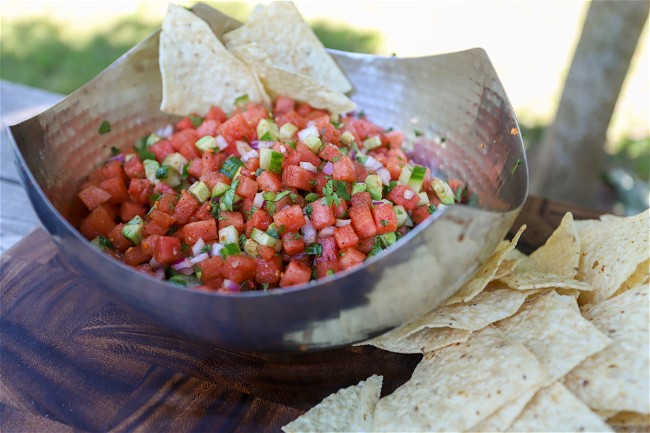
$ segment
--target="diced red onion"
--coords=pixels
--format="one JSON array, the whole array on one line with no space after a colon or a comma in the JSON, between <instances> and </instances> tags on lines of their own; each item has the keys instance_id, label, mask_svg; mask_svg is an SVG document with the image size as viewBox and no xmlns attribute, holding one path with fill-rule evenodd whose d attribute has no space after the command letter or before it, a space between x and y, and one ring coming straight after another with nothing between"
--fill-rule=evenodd
<instances>
[{"instance_id":1,"label":"diced red onion","mask_svg":"<svg viewBox=\"0 0 650 433\"><path fill-rule=\"evenodd\" d=\"M368 156L366 160L363 165L363 166L372 170L378 170L384 166L376 159L371 156Z\"/></svg>"},{"instance_id":2,"label":"diced red onion","mask_svg":"<svg viewBox=\"0 0 650 433\"><path fill-rule=\"evenodd\" d=\"M388 185L390 184L391 176L390 172L385 168L382 167L376 171L377 175L381 178L383 185L389 186Z\"/></svg>"},{"instance_id":3,"label":"diced red onion","mask_svg":"<svg viewBox=\"0 0 650 433\"><path fill-rule=\"evenodd\" d=\"M237 292L241 290L241 289L240 285L233 281L226 278L223 282L223 287L228 290L230 291Z\"/></svg>"},{"instance_id":4,"label":"diced red onion","mask_svg":"<svg viewBox=\"0 0 650 433\"><path fill-rule=\"evenodd\" d=\"M192 268L184 268L178 271L178 272L184 275L191 275L194 273L194 269Z\"/></svg>"},{"instance_id":5,"label":"diced red onion","mask_svg":"<svg viewBox=\"0 0 650 433\"><path fill-rule=\"evenodd\" d=\"M373 205L377 205L383 203L381 200L373 200L372 203Z\"/></svg>"},{"instance_id":6,"label":"diced red onion","mask_svg":"<svg viewBox=\"0 0 650 433\"><path fill-rule=\"evenodd\" d=\"M307 138L308 136L312 135L316 137L319 137L319 133L317 129L314 125L312 125L298 132L298 136L300 140L304 142Z\"/></svg>"},{"instance_id":7,"label":"diced red onion","mask_svg":"<svg viewBox=\"0 0 650 433\"><path fill-rule=\"evenodd\" d=\"M356 152L354 150L350 150L348 155L350 159L354 161L355 160Z\"/></svg>"},{"instance_id":8,"label":"diced red onion","mask_svg":"<svg viewBox=\"0 0 650 433\"><path fill-rule=\"evenodd\" d=\"M411 190L410 189L406 189L403 194L403 197L408 200L409 200L414 197L415 193Z\"/></svg>"},{"instance_id":9,"label":"diced red onion","mask_svg":"<svg viewBox=\"0 0 650 433\"><path fill-rule=\"evenodd\" d=\"M264 206L265 202L263 195L261 192L257 192L255 196L253 201L253 205L257 208L260 209Z\"/></svg>"},{"instance_id":10,"label":"diced red onion","mask_svg":"<svg viewBox=\"0 0 650 433\"><path fill-rule=\"evenodd\" d=\"M155 131L155 134L159 136L160 137L164 138L168 137L173 134L174 130L174 129L173 125L169 124Z\"/></svg>"},{"instance_id":11,"label":"diced red onion","mask_svg":"<svg viewBox=\"0 0 650 433\"><path fill-rule=\"evenodd\" d=\"M352 223L350 219L336 219L335 226L338 227L343 227Z\"/></svg>"},{"instance_id":12,"label":"diced red onion","mask_svg":"<svg viewBox=\"0 0 650 433\"><path fill-rule=\"evenodd\" d=\"M161 267L160 263L158 263L153 256L149 262L149 266L150 264L151 268L155 270Z\"/></svg>"},{"instance_id":13,"label":"diced red onion","mask_svg":"<svg viewBox=\"0 0 650 433\"><path fill-rule=\"evenodd\" d=\"M315 242L317 233L315 229L309 220L307 218L307 223L301 227L301 230L303 234L303 239L306 244L309 244Z\"/></svg>"},{"instance_id":14,"label":"diced red onion","mask_svg":"<svg viewBox=\"0 0 650 433\"><path fill-rule=\"evenodd\" d=\"M110 158L109 157L109 161L115 161L124 162L125 160L125 155L120 153Z\"/></svg>"},{"instance_id":15,"label":"diced red onion","mask_svg":"<svg viewBox=\"0 0 650 433\"><path fill-rule=\"evenodd\" d=\"M275 143L274 141L257 141L257 149L267 149L273 147Z\"/></svg>"},{"instance_id":16,"label":"diced red onion","mask_svg":"<svg viewBox=\"0 0 650 433\"><path fill-rule=\"evenodd\" d=\"M311 127L316 125L316 121L312 120L309 120L307 123L307 127Z\"/></svg>"},{"instance_id":17,"label":"diced red onion","mask_svg":"<svg viewBox=\"0 0 650 433\"><path fill-rule=\"evenodd\" d=\"M192 264L196 264L208 259L209 257L208 253L204 253L206 252L199 254L189 260Z\"/></svg>"},{"instance_id":18,"label":"diced red onion","mask_svg":"<svg viewBox=\"0 0 650 433\"><path fill-rule=\"evenodd\" d=\"M327 162L323 168L322 171L327 175L332 175L333 171L333 165L331 162Z\"/></svg>"},{"instance_id":19,"label":"diced red onion","mask_svg":"<svg viewBox=\"0 0 650 433\"><path fill-rule=\"evenodd\" d=\"M171 267L175 270L180 272L185 269L193 269L192 263L186 258L182 258L172 263Z\"/></svg>"},{"instance_id":20,"label":"diced red onion","mask_svg":"<svg viewBox=\"0 0 650 433\"><path fill-rule=\"evenodd\" d=\"M195 256L201 253L203 249L206 245L202 238L198 238L200 239L192 246L192 252L194 256Z\"/></svg>"},{"instance_id":21,"label":"diced red onion","mask_svg":"<svg viewBox=\"0 0 650 433\"><path fill-rule=\"evenodd\" d=\"M300 167L314 173L317 173L317 167L312 164L308 162L300 162Z\"/></svg>"},{"instance_id":22,"label":"diced red onion","mask_svg":"<svg viewBox=\"0 0 650 433\"><path fill-rule=\"evenodd\" d=\"M320 230L319 234L318 232L318 237L330 237L334 235L334 227L330 226L329 226Z\"/></svg>"},{"instance_id":23,"label":"diced red onion","mask_svg":"<svg viewBox=\"0 0 650 433\"><path fill-rule=\"evenodd\" d=\"M288 204L286 204L279 210L283 210L286 209L290 207Z\"/></svg>"},{"instance_id":24,"label":"diced red onion","mask_svg":"<svg viewBox=\"0 0 650 433\"><path fill-rule=\"evenodd\" d=\"M235 142L238 153L242 156L248 152L253 149L244 141L239 140Z\"/></svg>"},{"instance_id":25,"label":"diced red onion","mask_svg":"<svg viewBox=\"0 0 650 433\"><path fill-rule=\"evenodd\" d=\"M259 156L259 154L257 150L251 149L251 150L242 155L241 159L243 162L247 162L249 159L254 158L258 158Z\"/></svg>"},{"instance_id":26,"label":"diced red onion","mask_svg":"<svg viewBox=\"0 0 650 433\"><path fill-rule=\"evenodd\" d=\"M215 138L215 142L217 146L220 150L224 150L228 145L227 141L220 135L219 135Z\"/></svg>"},{"instance_id":27,"label":"diced red onion","mask_svg":"<svg viewBox=\"0 0 650 433\"><path fill-rule=\"evenodd\" d=\"M155 272L154 278L161 280L163 280L165 277L165 269L161 267L161 268L156 269Z\"/></svg>"},{"instance_id":28,"label":"diced red onion","mask_svg":"<svg viewBox=\"0 0 650 433\"><path fill-rule=\"evenodd\" d=\"M219 255L220 255L220 250L224 248L224 245L220 243L214 243L211 245L210 254L213 257Z\"/></svg>"}]
</instances>

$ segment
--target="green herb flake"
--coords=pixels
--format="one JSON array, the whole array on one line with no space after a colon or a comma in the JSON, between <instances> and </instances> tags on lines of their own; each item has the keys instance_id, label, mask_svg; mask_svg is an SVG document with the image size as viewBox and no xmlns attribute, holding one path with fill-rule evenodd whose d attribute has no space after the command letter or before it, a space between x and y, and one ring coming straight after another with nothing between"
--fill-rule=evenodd
<instances>
[{"instance_id":1,"label":"green herb flake","mask_svg":"<svg viewBox=\"0 0 650 433\"><path fill-rule=\"evenodd\" d=\"M435 212L436 208L433 204L429 204L427 207L427 210L429 214L433 214Z\"/></svg>"},{"instance_id":2,"label":"green herb flake","mask_svg":"<svg viewBox=\"0 0 650 433\"><path fill-rule=\"evenodd\" d=\"M422 131L418 130L414 130L414 135L417 137L423 136L425 134Z\"/></svg>"},{"instance_id":3,"label":"green herb flake","mask_svg":"<svg viewBox=\"0 0 650 433\"><path fill-rule=\"evenodd\" d=\"M280 234L284 234L286 230L286 226L284 225L280 225L280 226L278 230Z\"/></svg>"},{"instance_id":4,"label":"green herb flake","mask_svg":"<svg viewBox=\"0 0 650 433\"><path fill-rule=\"evenodd\" d=\"M118 155L120 152L121 151L117 148L113 146L111 148L111 155L114 156Z\"/></svg>"},{"instance_id":5,"label":"green herb flake","mask_svg":"<svg viewBox=\"0 0 650 433\"><path fill-rule=\"evenodd\" d=\"M239 183L239 180L235 180L230 187L224 194L222 198L222 203L228 211L234 211L233 207L235 199L235 192L237 187Z\"/></svg>"},{"instance_id":6,"label":"green herb flake","mask_svg":"<svg viewBox=\"0 0 650 433\"><path fill-rule=\"evenodd\" d=\"M105 248L109 249L114 250L115 248L111 241L109 239L102 235L99 235L98 238L99 245Z\"/></svg>"},{"instance_id":7,"label":"green herb flake","mask_svg":"<svg viewBox=\"0 0 650 433\"><path fill-rule=\"evenodd\" d=\"M147 140L148 136L145 136L138 140L138 143L134 147L135 152L137 153L141 161L147 160L148 159L152 160L156 160L156 155L148 149Z\"/></svg>"},{"instance_id":8,"label":"green herb flake","mask_svg":"<svg viewBox=\"0 0 650 433\"><path fill-rule=\"evenodd\" d=\"M264 172L264 169L260 168L258 168L255 173L255 176L258 177Z\"/></svg>"},{"instance_id":9,"label":"green herb flake","mask_svg":"<svg viewBox=\"0 0 650 433\"><path fill-rule=\"evenodd\" d=\"M313 213L313 208L311 204L308 205L304 207L305 211L308 216L311 217L312 211Z\"/></svg>"},{"instance_id":10,"label":"green herb flake","mask_svg":"<svg viewBox=\"0 0 650 433\"><path fill-rule=\"evenodd\" d=\"M208 246L207 243L205 246L201 248L200 252L202 253L206 253L210 251L211 248L209 244Z\"/></svg>"},{"instance_id":11,"label":"green herb flake","mask_svg":"<svg viewBox=\"0 0 650 433\"><path fill-rule=\"evenodd\" d=\"M389 222L387 221L389 220L382 219L380 222L381 226L385 227L386 226L387 226Z\"/></svg>"},{"instance_id":12,"label":"green herb flake","mask_svg":"<svg viewBox=\"0 0 650 433\"><path fill-rule=\"evenodd\" d=\"M272 227L268 229L267 229L266 233L270 236L271 236L277 239L280 239L280 235L277 229L276 229Z\"/></svg>"},{"instance_id":13,"label":"green herb flake","mask_svg":"<svg viewBox=\"0 0 650 433\"><path fill-rule=\"evenodd\" d=\"M327 276L333 276L335 273L335 271L331 269L328 269L326 273Z\"/></svg>"},{"instance_id":14,"label":"green herb flake","mask_svg":"<svg viewBox=\"0 0 650 433\"><path fill-rule=\"evenodd\" d=\"M322 245L317 243L313 243L307 246L306 246L305 250L306 254L311 255L315 255L319 257L322 255Z\"/></svg>"},{"instance_id":15,"label":"green herb flake","mask_svg":"<svg viewBox=\"0 0 650 433\"><path fill-rule=\"evenodd\" d=\"M511 173L513 176L523 161L521 160L523 159L517 159L516 163L511 172Z\"/></svg>"},{"instance_id":16,"label":"green herb flake","mask_svg":"<svg viewBox=\"0 0 650 433\"><path fill-rule=\"evenodd\" d=\"M159 191L158 193L151 195L153 194L147 194L147 198L151 200L151 201L155 203L155 202L159 201L162 196L162 195Z\"/></svg>"},{"instance_id":17,"label":"green herb flake","mask_svg":"<svg viewBox=\"0 0 650 433\"><path fill-rule=\"evenodd\" d=\"M189 118L189 119L194 127L197 128L203 123L204 119L203 117L194 115L190 115Z\"/></svg>"},{"instance_id":18,"label":"green herb flake","mask_svg":"<svg viewBox=\"0 0 650 433\"><path fill-rule=\"evenodd\" d=\"M181 169L181 175L182 179L186 179L187 178L189 173L188 174L189 163L184 165L183 165Z\"/></svg>"},{"instance_id":19,"label":"green herb flake","mask_svg":"<svg viewBox=\"0 0 650 433\"><path fill-rule=\"evenodd\" d=\"M99 134L106 134L111 132L111 127L110 123L106 120L103 120L101 124L98 129Z\"/></svg>"},{"instance_id":20,"label":"green herb flake","mask_svg":"<svg viewBox=\"0 0 650 433\"><path fill-rule=\"evenodd\" d=\"M249 98L248 94L244 94L236 98L233 104L236 107L240 107L245 105L249 103Z\"/></svg>"},{"instance_id":21,"label":"green herb flake","mask_svg":"<svg viewBox=\"0 0 650 433\"><path fill-rule=\"evenodd\" d=\"M167 178L169 170L170 167L167 165L161 165L157 170L155 175L156 179L163 179Z\"/></svg>"},{"instance_id":22,"label":"green herb flake","mask_svg":"<svg viewBox=\"0 0 650 433\"><path fill-rule=\"evenodd\" d=\"M296 149L297 144L296 141L290 141L287 143L292 149Z\"/></svg>"}]
</instances>

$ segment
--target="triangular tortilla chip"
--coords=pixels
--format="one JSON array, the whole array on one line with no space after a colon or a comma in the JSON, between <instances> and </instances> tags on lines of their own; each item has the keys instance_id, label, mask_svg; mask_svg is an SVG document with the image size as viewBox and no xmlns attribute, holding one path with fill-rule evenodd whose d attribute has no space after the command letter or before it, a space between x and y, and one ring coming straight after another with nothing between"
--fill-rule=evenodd
<instances>
[{"instance_id":1,"label":"triangular tortilla chip","mask_svg":"<svg viewBox=\"0 0 650 433\"><path fill-rule=\"evenodd\" d=\"M169 5L168 10L163 22L160 38L160 52L159 59L163 88L162 94L161 111L179 115L188 115L192 113L205 113L213 106L232 107L235 99L247 93L250 102L260 102L269 103L268 97L259 81L249 67L226 50L205 21L184 8L176 5Z\"/></svg>"},{"instance_id":2,"label":"triangular tortilla chip","mask_svg":"<svg viewBox=\"0 0 650 433\"><path fill-rule=\"evenodd\" d=\"M342 389L326 398L307 412L281 429L286 433L301 432L340 432L369 431L372 425L374 410L380 395L383 377L374 375L354 386Z\"/></svg>"},{"instance_id":3,"label":"triangular tortilla chip","mask_svg":"<svg viewBox=\"0 0 650 433\"><path fill-rule=\"evenodd\" d=\"M295 100L309 103L313 107L327 110L333 113L346 113L356 109L356 105L344 94L330 89L307 75L286 71L272 64L271 60L257 44L253 43L245 45L230 47L231 52L243 61L258 74L266 89L272 97L281 96L288 96Z\"/></svg>"},{"instance_id":4,"label":"triangular tortilla chip","mask_svg":"<svg viewBox=\"0 0 650 433\"><path fill-rule=\"evenodd\" d=\"M228 49L249 44L256 43L269 58L275 66L287 72L310 77L331 91L341 93L350 92L352 86L336 63L328 53L323 45L303 18L293 3L286 1L278 1L265 6L258 6L243 26L224 35L224 40Z\"/></svg>"},{"instance_id":5,"label":"triangular tortilla chip","mask_svg":"<svg viewBox=\"0 0 650 433\"><path fill-rule=\"evenodd\" d=\"M578 281L568 277L562 277L555 274L551 274L536 272L519 273L515 272L502 277L498 281L502 282L512 289L519 290L531 290L547 288L554 288L575 289L583 291L590 291L594 288L587 283Z\"/></svg>"},{"instance_id":6,"label":"triangular tortilla chip","mask_svg":"<svg viewBox=\"0 0 650 433\"><path fill-rule=\"evenodd\" d=\"M649 287L640 286L601 303L582 307L583 316L613 340L611 346L585 360L567 375L564 382L568 388L593 409L611 411L629 411L647 414L650 406L650 352L649 329L650 323L649 300Z\"/></svg>"}]
</instances>

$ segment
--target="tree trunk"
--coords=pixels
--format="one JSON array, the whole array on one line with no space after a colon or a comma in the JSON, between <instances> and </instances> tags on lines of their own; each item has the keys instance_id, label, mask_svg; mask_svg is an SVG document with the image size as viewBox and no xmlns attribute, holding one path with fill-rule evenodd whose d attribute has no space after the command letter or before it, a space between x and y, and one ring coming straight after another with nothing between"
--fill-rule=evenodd
<instances>
[{"instance_id":1,"label":"tree trunk","mask_svg":"<svg viewBox=\"0 0 650 433\"><path fill-rule=\"evenodd\" d=\"M650 1L601 1L591 2L565 84L555 119L545 134L535 166L531 170L531 192L553 199L563 200L590 206L596 205L599 180L603 170L604 145L607 131L620 91L638 41L648 17Z\"/></svg>"}]
</instances>

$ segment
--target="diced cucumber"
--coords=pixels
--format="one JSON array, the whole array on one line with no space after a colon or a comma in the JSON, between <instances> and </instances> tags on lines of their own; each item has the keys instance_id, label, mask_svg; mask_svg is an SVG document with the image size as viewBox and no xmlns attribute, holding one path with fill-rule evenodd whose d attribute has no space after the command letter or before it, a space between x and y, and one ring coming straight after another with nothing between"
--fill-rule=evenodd
<instances>
[{"instance_id":1,"label":"diced cucumber","mask_svg":"<svg viewBox=\"0 0 650 433\"><path fill-rule=\"evenodd\" d=\"M420 199L418 203L418 206L422 205L426 205L430 204L430 201L428 196L425 191L418 193L418 195Z\"/></svg>"},{"instance_id":2,"label":"diced cucumber","mask_svg":"<svg viewBox=\"0 0 650 433\"><path fill-rule=\"evenodd\" d=\"M160 164L154 160L147 159L143 161L143 164L146 177L151 184L155 184L159 183L159 179L156 177L156 173L160 167Z\"/></svg>"},{"instance_id":3,"label":"diced cucumber","mask_svg":"<svg viewBox=\"0 0 650 433\"><path fill-rule=\"evenodd\" d=\"M340 141L343 145L348 146L354 143L354 136L351 132L347 131L345 131L340 137Z\"/></svg>"},{"instance_id":4,"label":"diced cucumber","mask_svg":"<svg viewBox=\"0 0 650 433\"><path fill-rule=\"evenodd\" d=\"M290 123L286 123L280 128L279 132L279 136L281 140L287 140L293 138L298 129L296 126Z\"/></svg>"},{"instance_id":5,"label":"diced cucumber","mask_svg":"<svg viewBox=\"0 0 650 433\"><path fill-rule=\"evenodd\" d=\"M142 238L142 231L144 226L144 222L142 218L138 215L137 215L129 221L122 229L122 235L137 245L141 242Z\"/></svg>"},{"instance_id":6,"label":"diced cucumber","mask_svg":"<svg viewBox=\"0 0 650 433\"><path fill-rule=\"evenodd\" d=\"M422 185L426 172L426 168L419 165L415 165L412 169L407 185L417 193L420 192Z\"/></svg>"},{"instance_id":7,"label":"diced cucumber","mask_svg":"<svg viewBox=\"0 0 650 433\"><path fill-rule=\"evenodd\" d=\"M239 235L237 229L233 226L228 226L218 231L219 243L226 245L238 242Z\"/></svg>"},{"instance_id":8,"label":"diced cucumber","mask_svg":"<svg viewBox=\"0 0 650 433\"><path fill-rule=\"evenodd\" d=\"M370 194L373 200L382 200L383 184L381 178L377 175L368 175L365 180L365 184L367 185L367 190Z\"/></svg>"},{"instance_id":9,"label":"diced cucumber","mask_svg":"<svg viewBox=\"0 0 650 433\"><path fill-rule=\"evenodd\" d=\"M341 118L340 114L336 113L332 113L331 115L330 113L330 121L332 124L336 124L340 123Z\"/></svg>"},{"instance_id":10,"label":"diced cucumber","mask_svg":"<svg viewBox=\"0 0 650 433\"><path fill-rule=\"evenodd\" d=\"M313 153L318 154L321 148L322 148L322 144L321 139L313 135L309 135L304 141L305 144Z\"/></svg>"},{"instance_id":11,"label":"diced cucumber","mask_svg":"<svg viewBox=\"0 0 650 433\"><path fill-rule=\"evenodd\" d=\"M282 153L271 149L260 149L260 168L277 174L281 173L284 156Z\"/></svg>"},{"instance_id":12,"label":"diced cucumber","mask_svg":"<svg viewBox=\"0 0 650 433\"><path fill-rule=\"evenodd\" d=\"M224 258L231 255L236 255L241 253L241 250L237 242L233 243L229 243L224 246L220 251L221 256Z\"/></svg>"},{"instance_id":13,"label":"diced cucumber","mask_svg":"<svg viewBox=\"0 0 650 433\"><path fill-rule=\"evenodd\" d=\"M353 195L360 192L364 192L366 191L368 187L366 184L367 183L354 183L353 186L352 191L352 195Z\"/></svg>"},{"instance_id":14,"label":"diced cucumber","mask_svg":"<svg viewBox=\"0 0 650 433\"><path fill-rule=\"evenodd\" d=\"M258 255L258 251L259 243L256 241L252 239L247 239L244 244L244 250L249 256L253 257L257 257Z\"/></svg>"},{"instance_id":15,"label":"diced cucumber","mask_svg":"<svg viewBox=\"0 0 650 433\"><path fill-rule=\"evenodd\" d=\"M184 165L188 164L188 160L184 156L179 153L174 153L167 155L163 161L162 165L166 165L173 168L180 173Z\"/></svg>"},{"instance_id":16,"label":"diced cucumber","mask_svg":"<svg viewBox=\"0 0 650 433\"><path fill-rule=\"evenodd\" d=\"M209 136L211 135L206 135L195 142L195 147L202 153L210 149L217 148L217 143L215 137Z\"/></svg>"},{"instance_id":17,"label":"diced cucumber","mask_svg":"<svg viewBox=\"0 0 650 433\"><path fill-rule=\"evenodd\" d=\"M211 195L211 192L207 185L202 181L197 181L189 187L188 192L201 203L202 203L209 199Z\"/></svg>"},{"instance_id":18,"label":"diced cucumber","mask_svg":"<svg viewBox=\"0 0 650 433\"><path fill-rule=\"evenodd\" d=\"M407 212L403 206L399 205L395 205L393 209L394 209L397 219L397 226L398 228L404 226L406 223L408 215Z\"/></svg>"},{"instance_id":19,"label":"diced cucumber","mask_svg":"<svg viewBox=\"0 0 650 433\"><path fill-rule=\"evenodd\" d=\"M273 120L264 118L260 120L257 126L257 134L260 141L277 141L279 137L279 132L277 124Z\"/></svg>"},{"instance_id":20,"label":"diced cucumber","mask_svg":"<svg viewBox=\"0 0 650 433\"><path fill-rule=\"evenodd\" d=\"M162 182L168 185L173 188L178 186L182 184L182 179L180 173L175 168L165 165L161 165L156 173L156 177Z\"/></svg>"},{"instance_id":21,"label":"diced cucumber","mask_svg":"<svg viewBox=\"0 0 650 433\"><path fill-rule=\"evenodd\" d=\"M217 182L212 191L211 197L213 198L222 196L224 193L230 189L230 185L227 184L222 182Z\"/></svg>"},{"instance_id":22,"label":"diced cucumber","mask_svg":"<svg viewBox=\"0 0 650 433\"><path fill-rule=\"evenodd\" d=\"M363 141L363 147L367 150L372 150L377 148L381 146L381 138L378 136L371 136L373 137L369 137Z\"/></svg>"},{"instance_id":23,"label":"diced cucumber","mask_svg":"<svg viewBox=\"0 0 650 433\"><path fill-rule=\"evenodd\" d=\"M153 133L146 137L145 146L148 147L157 142L161 140L161 137L154 133Z\"/></svg>"},{"instance_id":24,"label":"diced cucumber","mask_svg":"<svg viewBox=\"0 0 650 433\"><path fill-rule=\"evenodd\" d=\"M442 203L446 205L450 205L454 204L454 195L453 191L449 185L444 181L440 179L435 178L431 183L433 189L436 194Z\"/></svg>"},{"instance_id":25,"label":"diced cucumber","mask_svg":"<svg viewBox=\"0 0 650 433\"><path fill-rule=\"evenodd\" d=\"M385 248L391 245L396 242L397 238L395 232L388 232L390 233L386 233L379 236L381 244Z\"/></svg>"},{"instance_id":26,"label":"diced cucumber","mask_svg":"<svg viewBox=\"0 0 650 433\"><path fill-rule=\"evenodd\" d=\"M413 169L413 165L407 165L402 168L402 169L400 173L400 178L399 176L398 182L403 185L408 185Z\"/></svg>"},{"instance_id":27,"label":"diced cucumber","mask_svg":"<svg viewBox=\"0 0 650 433\"><path fill-rule=\"evenodd\" d=\"M282 242L278 239L256 228L253 228L250 235L250 238L262 245L268 246L273 248L277 251L280 251L282 248Z\"/></svg>"},{"instance_id":28,"label":"diced cucumber","mask_svg":"<svg viewBox=\"0 0 650 433\"><path fill-rule=\"evenodd\" d=\"M111 243L109 239L102 235L98 235L98 236L94 238L91 242L92 245L102 252L108 250L106 249L111 249L111 250L115 248L113 244Z\"/></svg>"}]
</instances>

